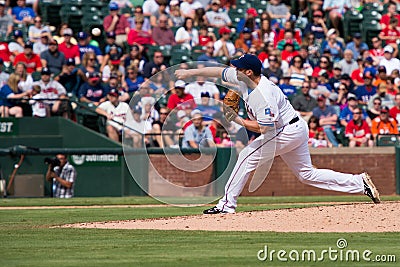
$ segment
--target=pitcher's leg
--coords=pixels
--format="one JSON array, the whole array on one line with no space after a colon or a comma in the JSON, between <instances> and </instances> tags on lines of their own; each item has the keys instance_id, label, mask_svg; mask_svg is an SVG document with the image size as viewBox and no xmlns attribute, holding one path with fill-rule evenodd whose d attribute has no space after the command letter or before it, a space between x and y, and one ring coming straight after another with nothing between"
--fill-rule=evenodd
<instances>
[{"instance_id":1,"label":"pitcher's leg","mask_svg":"<svg viewBox=\"0 0 400 267\"><path fill-rule=\"evenodd\" d=\"M240 153L237 162L225 187L225 195L222 197L217 205L218 209L224 212L234 212L237 205L237 199L244 187L249 177L251 172L255 170L259 166L271 160L274 156L274 151L275 145L273 139L269 142L264 137L259 137L243 150Z\"/></svg>"},{"instance_id":2,"label":"pitcher's leg","mask_svg":"<svg viewBox=\"0 0 400 267\"><path fill-rule=\"evenodd\" d=\"M305 142L293 150L287 153L281 154L282 158L299 180L304 183L310 185L323 189L343 192L352 193L364 193L364 186L362 174L355 175L342 173L326 169L317 169L312 166L311 159L308 146L306 142Z\"/></svg>"}]
</instances>

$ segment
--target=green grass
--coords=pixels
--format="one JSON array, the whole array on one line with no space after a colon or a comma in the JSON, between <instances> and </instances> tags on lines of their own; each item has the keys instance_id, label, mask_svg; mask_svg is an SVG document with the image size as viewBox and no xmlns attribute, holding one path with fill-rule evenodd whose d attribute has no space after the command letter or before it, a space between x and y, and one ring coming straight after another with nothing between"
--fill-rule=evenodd
<instances>
[{"instance_id":1,"label":"green grass","mask_svg":"<svg viewBox=\"0 0 400 267\"><path fill-rule=\"evenodd\" d=\"M348 243L347 249L363 251L369 249L375 254L394 254L400 262L400 233L331 233L327 234L319 233L232 232L176 231L141 230L115 230L50 228L53 226L68 223L162 217L199 214L205 207L179 207L163 206L161 207L135 207L119 208L115 207L75 209L4 210L0 210L0 266L124 266L328 266L395 266L399 264L391 263L329 261L327 255L324 262L281 262L277 260L261 262L257 259L257 252L267 245L269 249L299 250L312 249L318 253L330 247L337 250L336 241L340 238L345 238ZM280 197L240 198L240 211L311 206L310 202L367 201L364 197L347 197ZM17 206L84 205L137 205L158 203L150 198L140 197L130 198L91 198L63 200L55 199L8 199L0 200L0 206ZM385 200L399 200L399 197L386 197Z\"/></svg>"}]
</instances>

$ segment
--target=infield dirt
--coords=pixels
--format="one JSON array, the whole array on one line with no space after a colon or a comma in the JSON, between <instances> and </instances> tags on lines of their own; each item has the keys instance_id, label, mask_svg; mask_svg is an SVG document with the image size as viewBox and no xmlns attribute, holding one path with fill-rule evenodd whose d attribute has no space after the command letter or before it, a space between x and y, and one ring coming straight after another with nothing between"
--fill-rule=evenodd
<instances>
[{"instance_id":1,"label":"infield dirt","mask_svg":"<svg viewBox=\"0 0 400 267\"><path fill-rule=\"evenodd\" d=\"M234 214L200 215L165 218L138 220L83 223L64 225L60 227L75 228L123 229L193 230L216 231L263 231L286 232L400 232L400 202L384 202L380 204L364 203L346 204L300 208L295 208L248 212L241 212Z\"/></svg>"}]
</instances>

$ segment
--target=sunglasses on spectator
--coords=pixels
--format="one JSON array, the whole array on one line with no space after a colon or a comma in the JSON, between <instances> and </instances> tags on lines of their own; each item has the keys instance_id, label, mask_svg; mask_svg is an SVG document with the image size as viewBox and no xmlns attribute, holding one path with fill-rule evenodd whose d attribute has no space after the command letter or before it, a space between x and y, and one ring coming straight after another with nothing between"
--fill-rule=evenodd
<instances>
[{"instance_id":1,"label":"sunglasses on spectator","mask_svg":"<svg viewBox=\"0 0 400 267\"><path fill-rule=\"evenodd\" d=\"M345 91L347 89L345 88L340 88L337 90L341 91Z\"/></svg>"},{"instance_id":2,"label":"sunglasses on spectator","mask_svg":"<svg viewBox=\"0 0 400 267\"><path fill-rule=\"evenodd\" d=\"M327 63L329 62L327 61L320 61L320 63L328 64Z\"/></svg>"},{"instance_id":3,"label":"sunglasses on spectator","mask_svg":"<svg viewBox=\"0 0 400 267\"><path fill-rule=\"evenodd\" d=\"M126 73L130 74L135 74L135 72L130 72L132 71Z\"/></svg>"},{"instance_id":4,"label":"sunglasses on spectator","mask_svg":"<svg viewBox=\"0 0 400 267\"><path fill-rule=\"evenodd\" d=\"M89 58L88 60L90 61L94 61L96 59L94 58Z\"/></svg>"},{"instance_id":5,"label":"sunglasses on spectator","mask_svg":"<svg viewBox=\"0 0 400 267\"><path fill-rule=\"evenodd\" d=\"M271 62L276 62L278 60L274 58L270 58L270 59L267 60Z\"/></svg>"},{"instance_id":6,"label":"sunglasses on spectator","mask_svg":"<svg viewBox=\"0 0 400 267\"><path fill-rule=\"evenodd\" d=\"M307 89L311 88L308 86L302 86L302 88Z\"/></svg>"},{"instance_id":7,"label":"sunglasses on spectator","mask_svg":"<svg viewBox=\"0 0 400 267\"><path fill-rule=\"evenodd\" d=\"M164 115L168 115L170 113L166 112L162 112L159 114Z\"/></svg>"},{"instance_id":8,"label":"sunglasses on spectator","mask_svg":"<svg viewBox=\"0 0 400 267\"><path fill-rule=\"evenodd\" d=\"M293 61L296 63L301 63L303 61L297 60Z\"/></svg>"},{"instance_id":9,"label":"sunglasses on spectator","mask_svg":"<svg viewBox=\"0 0 400 267\"><path fill-rule=\"evenodd\" d=\"M372 103L375 105L381 105L381 103L377 102Z\"/></svg>"},{"instance_id":10,"label":"sunglasses on spectator","mask_svg":"<svg viewBox=\"0 0 400 267\"><path fill-rule=\"evenodd\" d=\"M353 112L353 114L362 114L362 112Z\"/></svg>"}]
</instances>

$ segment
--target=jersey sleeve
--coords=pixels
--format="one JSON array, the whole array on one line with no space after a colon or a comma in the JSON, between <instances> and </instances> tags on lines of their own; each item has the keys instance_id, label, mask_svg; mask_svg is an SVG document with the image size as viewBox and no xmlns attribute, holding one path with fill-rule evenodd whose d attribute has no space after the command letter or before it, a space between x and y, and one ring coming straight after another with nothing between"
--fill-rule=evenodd
<instances>
[{"instance_id":1,"label":"jersey sleeve","mask_svg":"<svg viewBox=\"0 0 400 267\"><path fill-rule=\"evenodd\" d=\"M222 73L222 78L221 76L222 81L231 83L235 84L239 84L240 82L237 77L237 73L235 68L229 67L228 67L224 69Z\"/></svg>"}]
</instances>

